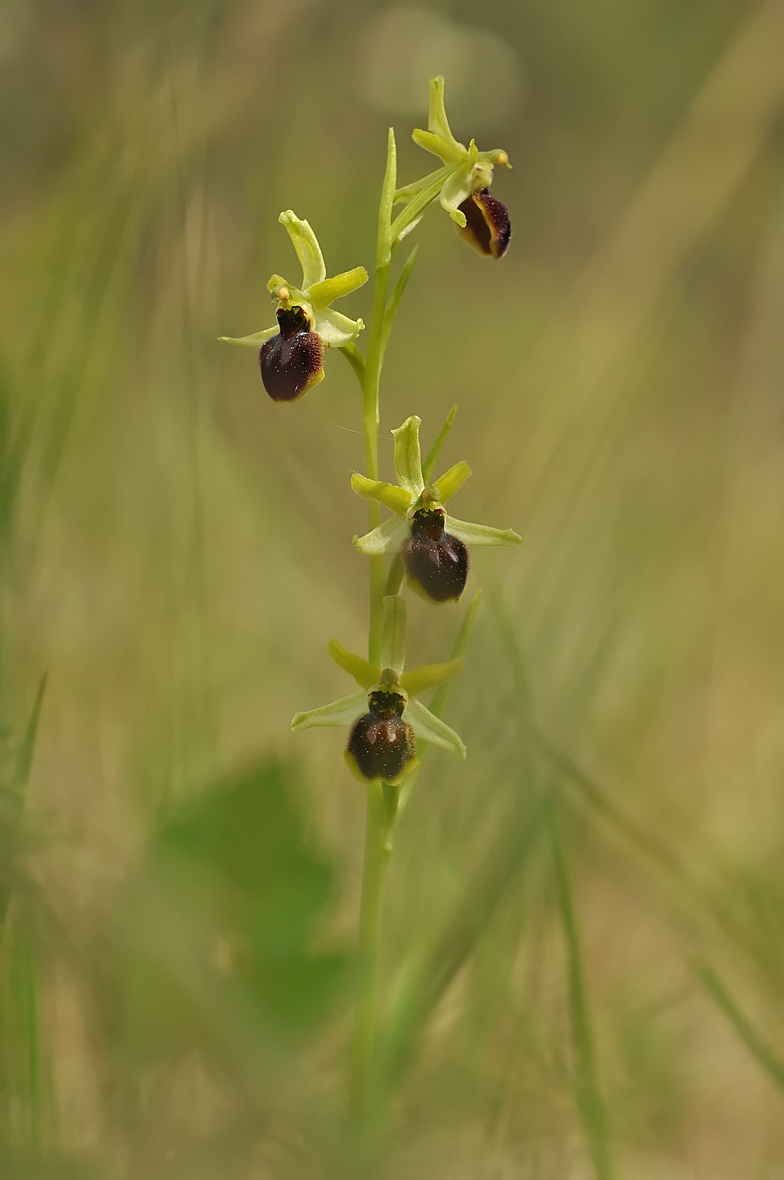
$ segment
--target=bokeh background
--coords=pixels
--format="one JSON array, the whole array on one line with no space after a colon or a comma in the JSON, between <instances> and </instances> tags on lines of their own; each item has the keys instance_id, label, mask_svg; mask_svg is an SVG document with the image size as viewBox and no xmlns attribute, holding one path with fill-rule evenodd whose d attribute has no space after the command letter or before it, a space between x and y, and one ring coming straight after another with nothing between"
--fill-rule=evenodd
<instances>
[{"instance_id":1,"label":"bokeh background","mask_svg":"<svg viewBox=\"0 0 784 1180\"><path fill-rule=\"evenodd\" d=\"M784 1174L784 620L782 616L784 452L784 5L778 0L508 0L395 7L353 0L2 0L0 7L0 716L2 759L0 830L0 1171L4 1177L248 1180L349 1175L342 1144L365 800L343 766L338 730L290 735L290 716L350 690L325 653L330 637L362 651L366 626L366 562L350 545L367 516L347 480L363 459L359 394L344 358L329 356L326 380L298 406L273 406L262 390L253 353L216 343L269 324L268 274L298 275L278 213L288 207L315 226L331 273L371 262L387 125L397 126L402 182L432 167L409 134L426 120L426 78L443 72L455 135L508 150L514 171L498 170L493 190L511 209L515 238L499 265L467 251L436 206L415 233L421 251L389 349L382 394L382 470L391 476L391 428L418 412L427 445L454 402L460 409L442 457L472 463L457 515L519 530L524 549L476 554L470 589L486 588L463 676L453 686L445 715L470 747L465 768L434 752L400 824L388 882L381 993L388 1074L386 1133L373 1175L415 1180L608 1177L771 1180ZM411 661L446 659L466 606L436 610L409 602ZM346 313L371 318L368 286L345 303Z\"/></svg>"}]
</instances>

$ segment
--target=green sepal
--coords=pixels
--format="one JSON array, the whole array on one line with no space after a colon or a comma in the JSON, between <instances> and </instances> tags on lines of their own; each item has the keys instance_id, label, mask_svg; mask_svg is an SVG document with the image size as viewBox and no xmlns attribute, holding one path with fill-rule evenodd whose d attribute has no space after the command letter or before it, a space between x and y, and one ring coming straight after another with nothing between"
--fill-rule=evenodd
<instances>
[{"instance_id":1,"label":"green sepal","mask_svg":"<svg viewBox=\"0 0 784 1180\"><path fill-rule=\"evenodd\" d=\"M463 670L464 662L462 658L439 664L425 665L404 674L400 677L400 686L410 697L414 697L455 677Z\"/></svg>"},{"instance_id":2,"label":"green sepal","mask_svg":"<svg viewBox=\"0 0 784 1180\"><path fill-rule=\"evenodd\" d=\"M404 599L398 595L383 597L383 615L380 648L380 660L382 669L390 668L399 675L402 673L405 660L406 632L406 608Z\"/></svg>"},{"instance_id":3,"label":"green sepal","mask_svg":"<svg viewBox=\"0 0 784 1180\"><path fill-rule=\"evenodd\" d=\"M353 541L354 546L367 556L376 556L396 552L410 533L407 521L395 515L389 518L379 526L361 537L354 536Z\"/></svg>"},{"instance_id":4,"label":"green sepal","mask_svg":"<svg viewBox=\"0 0 784 1180\"><path fill-rule=\"evenodd\" d=\"M359 692L347 697L339 699L319 708L313 710L297 713L291 721L291 730L296 731L312 727L325 726L342 726L351 724L367 710L367 696L365 692Z\"/></svg>"},{"instance_id":5,"label":"green sepal","mask_svg":"<svg viewBox=\"0 0 784 1180\"><path fill-rule=\"evenodd\" d=\"M247 347L258 347L262 344L276 335L279 331L278 325L240 338L234 338L226 336L218 337L219 341Z\"/></svg>"},{"instance_id":6,"label":"green sepal","mask_svg":"<svg viewBox=\"0 0 784 1180\"><path fill-rule=\"evenodd\" d=\"M399 516L405 516L414 498L413 494L405 489L382 481L371 480L360 474L356 473L351 476L351 486L356 493L365 498L376 500L384 504Z\"/></svg>"},{"instance_id":7,"label":"green sepal","mask_svg":"<svg viewBox=\"0 0 784 1180\"><path fill-rule=\"evenodd\" d=\"M463 762L466 758L466 748L459 736L445 723L434 715L418 700L410 699L404 711L403 717L411 726L417 737L451 751Z\"/></svg>"},{"instance_id":8,"label":"green sepal","mask_svg":"<svg viewBox=\"0 0 784 1180\"><path fill-rule=\"evenodd\" d=\"M363 330L365 325L361 318L354 320L331 308L314 309L312 328L329 347L342 347L352 341Z\"/></svg>"},{"instance_id":9,"label":"green sepal","mask_svg":"<svg viewBox=\"0 0 784 1180\"><path fill-rule=\"evenodd\" d=\"M338 641L333 639L328 646L328 652L333 661L356 680L357 684L366 691L379 682L381 675L381 669L372 665L368 661L344 648Z\"/></svg>"},{"instance_id":10,"label":"green sepal","mask_svg":"<svg viewBox=\"0 0 784 1180\"><path fill-rule=\"evenodd\" d=\"M400 427L392 431L394 438L394 459L399 485L419 497L424 489L422 474L419 428L422 420L417 416L410 416Z\"/></svg>"},{"instance_id":11,"label":"green sepal","mask_svg":"<svg viewBox=\"0 0 784 1180\"><path fill-rule=\"evenodd\" d=\"M307 221L298 219L292 210L286 210L280 214L278 220L286 228L298 257L303 271L302 289L304 290L322 282L326 277L326 269L322 253L315 234Z\"/></svg>"},{"instance_id":12,"label":"green sepal","mask_svg":"<svg viewBox=\"0 0 784 1180\"><path fill-rule=\"evenodd\" d=\"M522 538L512 529L500 530L485 525L462 521L447 514L445 520L445 527L447 531L470 546L517 546L522 545Z\"/></svg>"},{"instance_id":13,"label":"green sepal","mask_svg":"<svg viewBox=\"0 0 784 1180\"><path fill-rule=\"evenodd\" d=\"M463 145L458 142L452 134L446 113L444 99L445 80L443 76L436 76L429 80L429 101L428 128L430 132L440 136L448 143L464 150Z\"/></svg>"},{"instance_id":14,"label":"green sepal","mask_svg":"<svg viewBox=\"0 0 784 1180\"><path fill-rule=\"evenodd\" d=\"M437 498L440 502L444 503L456 493L462 485L471 475L471 469L466 461L462 460L454 465L437 480L434 487L438 494Z\"/></svg>"},{"instance_id":15,"label":"green sepal","mask_svg":"<svg viewBox=\"0 0 784 1180\"><path fill-rule=\"evenodd\" d=\"M308 288L308 298L315 308L325 308L336 299L345 297L365 284L368 280L368 272L364 267L360 266L314 284Z\"/></svg>"}]
</instances>

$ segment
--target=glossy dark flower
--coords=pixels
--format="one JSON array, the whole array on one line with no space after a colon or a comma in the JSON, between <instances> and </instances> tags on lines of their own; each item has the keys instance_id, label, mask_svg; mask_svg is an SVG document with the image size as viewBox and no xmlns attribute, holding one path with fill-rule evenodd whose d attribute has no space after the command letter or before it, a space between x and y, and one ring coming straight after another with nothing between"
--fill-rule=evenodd
<instances>
[{"instance_id":1,"label":"glossy dark flower","mask_svg":"<svg viewBox=\"0 0 784 1180\"><path fill-rule=\"evenodd\" d=\"M414 730L402 717L407 702L405 696L391 689L377 689L368 693L368 712L361 715L352 726L346 750L346 761L356 778L367 781L379 779L395 786L416 763L416 740Z\"/></svg>"},{"instance_id":2,"label":"glossy dark flower","mask_svg":"<svg viewBox=\"0 0 784 1180\"><path fill-rule=\"evenodd\" d=\"M407 577L408 584L429 601L436 604L459 599L465 587L469 568L469 556L467 548L463 541L445 530L445 513L441 508L427 507L415 511L410 522L410 535L403 543L400 550Z\"/></svg>"},{"instance_id":3,"label":"glossy dark flower","mask_svg":"<svg viewBox=\"0 0 784 1180\"><path fill-rule=\"evenodd\" d=\"M428 665L404 673L406 619L404 599L396 595L385 597L381 647L381 667L375 666L333 640L328 649L332 659L355 679L361 691L316 709L296 714L290 726L295 731L318 726L352 726L344 758L352 773L362 781L382 780L395 785L417 765L415 737L447 749L464 761L466 750L459 736L415 698L420 694L454 677L462 670L463 661L459 659L442 664Z\"/></svg>"},{"instance_id":4,"label":"glossy dark flower","mask_svg":"<svg viewBox=\"0 0 784 1180\"><path fill-rule=\"evenodd\" d=\"M420 418L413 416L392 432L395 440L395 463L398 485L370 480L359 474L352 475L352 487L358 494L385 504L394 514L375 529L354 541L355 546L368 556L401 553L409 587L429 601L435 603L458 600L465 586L469 565L468 546L519 546L522 542L520 536L511 529L502 530L457 519L447 512L444 505L472 473L465 460L457 463L432 484L426 486L422 468L419 434Z\"/></svg>"},{"instance_id":5,"label":"glossy dark flower","mask_svg":"<svg viewBox=\"0 0 784 1180\"><path fill-rule=\"evenodd\" d=\"M280 331L262 345L259 354L260 371L264 387L273 400L291 402L301 397L323 379L323 345L321 337L311 329L309 320L301 307L294 306L290 309L279 308L276 312Z\"/></svg>"},{"instance_id":6,"label":"glossy dark flower","mask_svg":"<svg viewBox=\"0 0 784 1180\"><path fill-rule=\"evenodd\" d=\"M362 319L352 320L331 308L332 301L351 293L366 282L369 275L362 266L327 279L321 248L308 222L297 218L290 209L280 214L279 220L287 230L301 263L303 274L301 287L295 287L278 275L273 275L267 286L277 306L275 326L241 338L221 337L221 341L260 349L259 360L262 378L266 390L274 401L289 402L297 400L322 380L324 351L332 347L341 347L351 342L364 327Z\"/></svg>"}]
</instances>

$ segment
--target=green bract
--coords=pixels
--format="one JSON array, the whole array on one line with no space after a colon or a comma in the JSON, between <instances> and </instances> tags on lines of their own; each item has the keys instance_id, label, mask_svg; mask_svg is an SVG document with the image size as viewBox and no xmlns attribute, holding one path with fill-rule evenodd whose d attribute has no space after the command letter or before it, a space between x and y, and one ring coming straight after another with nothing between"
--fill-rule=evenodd
<instances>
[{"instance_id":1,"label":"green bract","mask_svg":"<svg viewBox=\"0 0 784 1180\"><path fill-rule=\"evenodd\" d=\"M415 129L411 136L417 144L443 160L444 167L409 185L395 191L395 202L410 201L430 190L433 198L437 196L442 206L460 227L466 227L466 216L459 206L474 193L488 188L492 180L495 164L510 167L507 153L500 148L480 153L473 138L468 148L455 139L450 129L444 106L444 78L439 76L431 79L428 130ZM402 230L407 233L413 226L413 220Z\"/></svg>"},{"instance_id":2,"label":"green bract","mask_svg":"<svg viewBox=\"0 0 784 1180\"><path fill-rule=\"evenodd\" d=\"M348 651L334 639L327 647L331 658L355 679L361 691L313 710L296 714L290 726L295 731L312 727L352 725L368 711L370 698L374 693L381 692L397 695L403 702L402 719L422 739L449 750L464 761L466 752L464 744L456 733L415 698L420 694L458 675L463 667L462 658L441 664L423 666L410 672L403 672L406 634L406 611L404 599L396 595L384 597L380 668Z\"/></svg>"},{"instance_id":3,"label":"green bract","mask_svg":"<svg viewBox=\"0 0 784 1180\"><path fill-rule=\"evenodd\" d=\"M359 474L351 475L352 488L361 496L379 501L388 507L395 514L364 536L354 539L354 544L362 552L370 556L397 553L409 536L413 516L422 509L443 510L444 505L472 473L466 461L458 462L433 483L426 485L423 473L419 437L420 418L412 415L397 429L392 431L394 438L394 459L398 485L369 479ZM448 533L470 546L516 546L522 543L521 537L511 529L499 530L488 526L460 520L444 512L444 527Z\"/></svg>"},{"instance_id":4,"label":"green bract","mask_svg":"<svg viewBox=\"0 0 784 1180\"><path fill-rule=\"evenodd\" d=\"M287 230L302 267L302 280L300 288L290 284L282 277L276 274L271 277L267 286L279 308L287 311L296 307L302 308L311 328L328 347L342 347L351 342L365 326L361 319L353 320L330 308L332 302L353 292L369 280L367 272L362 266L327 279L323 256L315 234L307 221L298 219L290 209L281 213L278 220ZM279 333L279 325L240 338L220 337L222 341L244 346L258 347Z\"/></svg>"}]
</instances>

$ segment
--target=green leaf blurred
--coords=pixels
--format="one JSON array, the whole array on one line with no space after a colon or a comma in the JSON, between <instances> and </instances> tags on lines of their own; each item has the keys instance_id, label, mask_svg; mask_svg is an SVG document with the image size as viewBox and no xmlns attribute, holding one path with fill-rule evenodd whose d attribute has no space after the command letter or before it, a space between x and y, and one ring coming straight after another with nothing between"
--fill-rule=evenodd
<instances>
[{"instance_id":1,"label":"green leaf blurred","mask_svg":"<svg viewBox=\"0 0 784 1180\"><path fill-rule=\"evenodd\" d=\"M121 924L123 947L128 1042L143 1059L196 1048L251 1065L253 1048L272 1053L316 1030L330 1010L346 962L343 953L312 950L313 925L323 916L334 894L335 870L309 846L304 820L294 801L295 776L291 768L271 758L216 783L194 802L185 803L157 832L127 888Z\"/></svg>"}]
</instances>

